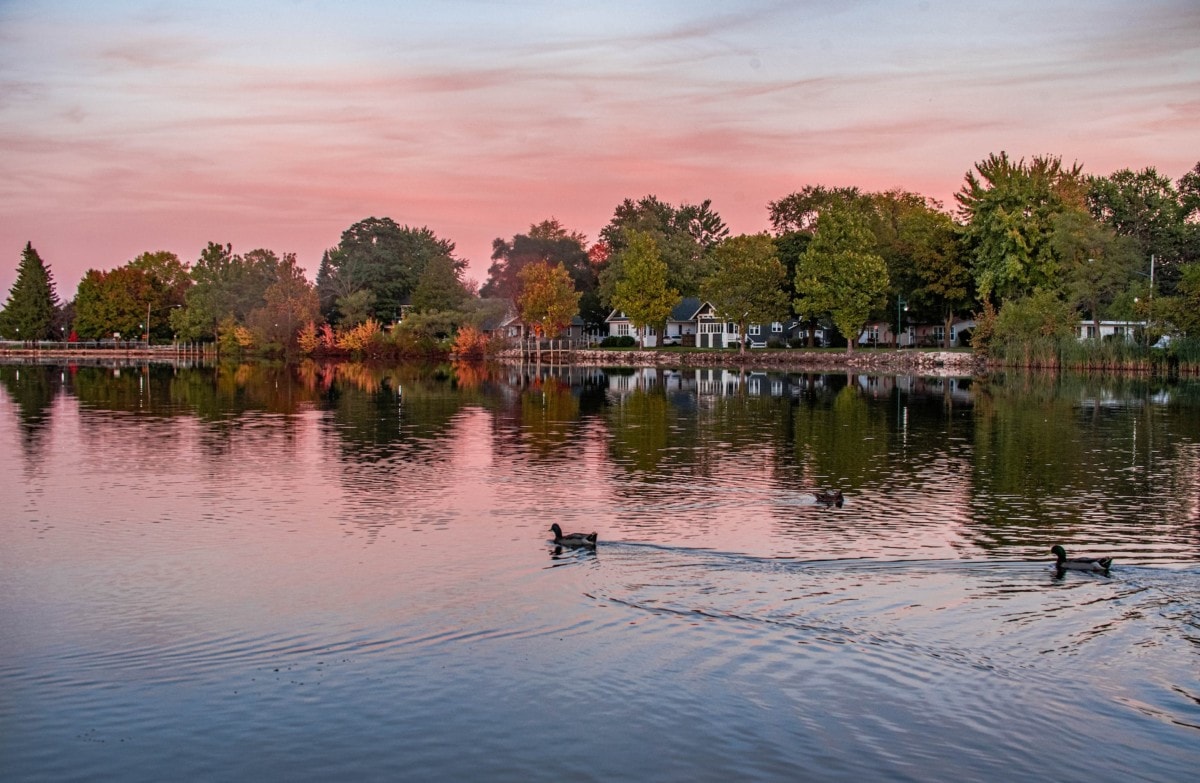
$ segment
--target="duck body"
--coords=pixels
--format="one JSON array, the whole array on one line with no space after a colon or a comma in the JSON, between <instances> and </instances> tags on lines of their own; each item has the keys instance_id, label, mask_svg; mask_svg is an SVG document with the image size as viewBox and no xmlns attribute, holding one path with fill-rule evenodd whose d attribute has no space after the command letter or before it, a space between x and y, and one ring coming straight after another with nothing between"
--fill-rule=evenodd
<instances>
[{"instance_id":1,"label":"duck body","mask_svg":"<svg viewBox=\"0 0 1200 783\"><path fill-rule=\"evenodd\" d=\"M835 506L841 508L844 502L844 498L843 493L839 490L819 490L811 492L819 504Z\"/></svg>"},{"instance_id":2,"label":"duck body","mask_svg":"<svg viewBox=\"0 0 1200 783\"><path fill-rule=\"evenodd\" d=\"M1083 557L1067 558L1065 549L1060 545L1056 545L1050 550L1057 558L1056 567L1060 569L1099 572L1107 573L1112 565L1113 557Z\"/></svg>"},{"instance_id":3,"label":"duck body","mask_svg":"<svg viewBox=\"0 0 1200 783\"><path fill-rule=\"evenodd\" d=\"M595 547L597 542L597 533L577 533L563 534L562 530L558 523L554 523L550 529L554 536L554 543L561 546L582 547Z\"/></svg>"}]
</instances>

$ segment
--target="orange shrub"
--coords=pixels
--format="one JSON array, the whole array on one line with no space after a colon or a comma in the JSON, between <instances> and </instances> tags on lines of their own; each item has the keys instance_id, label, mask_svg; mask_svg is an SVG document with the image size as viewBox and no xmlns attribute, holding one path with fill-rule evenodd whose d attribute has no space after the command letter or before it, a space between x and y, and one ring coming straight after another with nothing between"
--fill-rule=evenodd
<instances>
[{"instance_id":1,"label":"orange shrub","mask_svg":"<svg viewBox=\"0 0 1200 783\"><path fill-rule=\"evenodd\" d=\"M489 347L489 337L474 326L464 325L459 329L453 345L453 354L462 359L482 359L486 354Z\"/></svg>"}]
</instances>

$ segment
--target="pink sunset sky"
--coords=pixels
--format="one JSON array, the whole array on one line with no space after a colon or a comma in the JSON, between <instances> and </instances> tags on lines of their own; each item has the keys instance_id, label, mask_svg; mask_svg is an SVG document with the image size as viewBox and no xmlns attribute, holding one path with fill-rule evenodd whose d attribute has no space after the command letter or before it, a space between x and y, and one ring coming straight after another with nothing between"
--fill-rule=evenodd
<instances>
[{"instance_id":1,"label":"pink sunset sky","mask_svg":"<svg viewBox=\"0 0 1200 783\"><path fill-rule=\"evenodd\" d=\"M87 268L111 269L148 250L171 250L191 264L208 241L294 253L310 276L346 227L370 215L432 229L470 262L470 276L484 280L494 238L509 238L550 216L594 239L621 200L653 194L674 204L710 200L735 234L767 229L767 204L809 184L917 191L951 204L967 170L991 153L1058 155L1095 175L1151 166L1175 181L1200 161L1200 8L1196 0L1039 0L868 2L548 2L308 0L0 2L0 301L8 295L25 242L31 240L54 274L60 299L69 300Z\"/></svg>"}]
</instances>

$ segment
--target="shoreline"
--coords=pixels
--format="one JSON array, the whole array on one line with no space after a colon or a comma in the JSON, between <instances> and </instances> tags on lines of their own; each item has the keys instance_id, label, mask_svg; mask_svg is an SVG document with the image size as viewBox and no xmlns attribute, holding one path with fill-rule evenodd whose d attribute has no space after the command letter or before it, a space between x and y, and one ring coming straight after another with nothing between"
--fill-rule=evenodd
<instances>
[{"instance_id":1,"label":"shoreline","mask_svg":"<svg viewBox=\"0 0 1200 783\"><path fill-rule=\"evenodd\" d=\"M691 369L725 369L768 372L902 374L935 377L981 377L1000 369L1038 369L1080 372L1110 372L1139 375L1156 374L1156 368L1148 366L1032 367L995 362L967 350L912 349L862 349L852 352L805 349L752 349L743 354L727 349L686 350L640 349L548 348L541 352L540 363L548 366L609 367L649 367ZM75 348L58 345L51 347L24 347L0 346L0 362L46 364L65 362L92 365L113 362L126 366L142 363L199 364L216 363L222 359L211 344L146 346L140 345L118 348ZM527 349L509 348L487 356L485 360L511 365L538 365L540 359ZM319 356L303 358L319 362L356 362L368 364L397 364L407 360L376 357ZM301 360L281 357L240 356L230 361L245 362L266 361L295 363ZM425 357L424 361L454 361L454 354ZM1168 374L1194 376L1200 374L1191 368Z\"/></svg>"},{"instance_id":2,"label":"shoreline","mask_svg":"<svg viewBox=\"0 0 1200 783\"><path fill-rule=\"evenodd\" d=\"M880 350L876 349L861 350L850 353L799 349L777 350L752 349L743 354L728 350L688 351L570 349L552 352L548 350L542 352L542 362L549 364L572 364L582 366L641 366L707 368L730 368L771 371L824 371L907 372L931 375L980 375L987 372L988 365L985 359L970 352L909 349ZM526 351L511 349L497 353L497 358L508 362L537 363L537 357Z\"/></svg>"},{"instance_id":3,"label":"shoreline","mask_svg":"<svg viewBox=\"0 0 1200 783\"><path fill-rule=\"evenodd\" d=\"M541 352L541 362L549 365L665 367L760 369L764 370L837 371L845 370L970 375L986 373L987 361L969 352L908 349L890 350L867 349L849 353L799 349L777 350L752 349L743 354L728 350L693 351L568 349L547 350ZM0 358L84 360L200 360L217 358L213 352L166 345L155 347L135 347L114 349L28 348L0 348ZM508 349L495 354L495 358L506 363L538 363L538 358L533 353L520 349Z\"/></svg>"}]
</instances>

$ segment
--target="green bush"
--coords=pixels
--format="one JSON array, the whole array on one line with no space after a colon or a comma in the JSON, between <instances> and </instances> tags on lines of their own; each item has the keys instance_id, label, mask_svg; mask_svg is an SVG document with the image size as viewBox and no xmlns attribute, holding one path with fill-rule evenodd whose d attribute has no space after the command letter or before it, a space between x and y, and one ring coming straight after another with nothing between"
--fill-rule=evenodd
<instances>
[{"instance_id":1,"label":"green bush","mask_svg":"<svg viewBox=\"0 0 1200 783\"><path fill-rule=\"evenodd\" d=\"M600 347L605 348L627 348L637 346L637 340L631 336L607 336L600 343Z\"/></svg>"}]
</instances>

